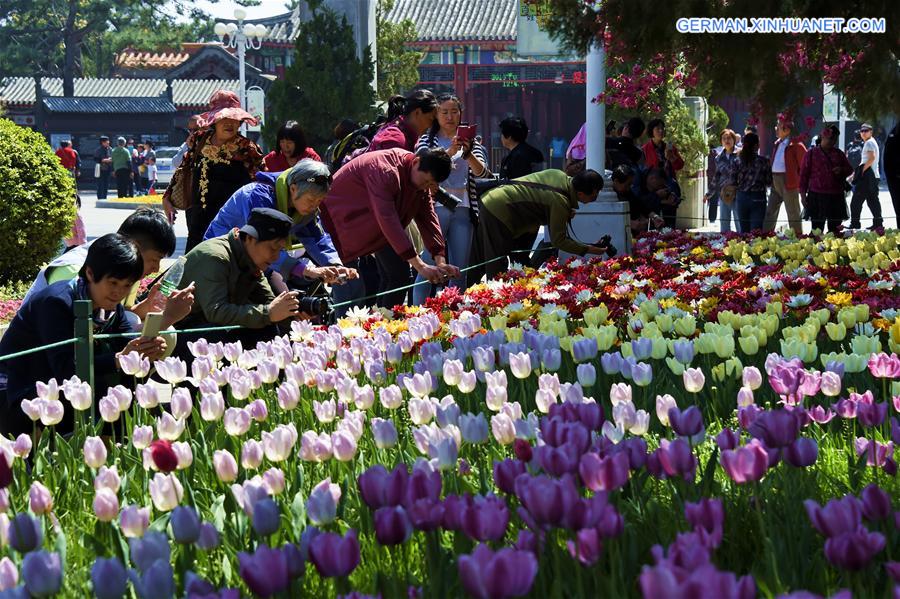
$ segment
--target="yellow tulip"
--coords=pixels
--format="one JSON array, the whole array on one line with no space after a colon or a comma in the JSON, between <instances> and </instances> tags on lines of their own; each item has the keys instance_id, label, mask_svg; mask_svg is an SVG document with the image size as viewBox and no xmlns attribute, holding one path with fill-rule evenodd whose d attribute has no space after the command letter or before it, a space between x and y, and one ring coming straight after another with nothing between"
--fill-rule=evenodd
<instances>
[{"instance_id":1,"label":"yellow tulip","mask_svg":"<svg viewBox=\"0 0 900 599\"><path fill-rule=\"evenodd\" d=\"M830 310L823 308L810 312L810 317L816 318L821 326L824 326L830 320L831 314Z\"/></svg>"},{"instance_id":2,"label":"yellow tulip","mask_svg":"<svg viewBox=\"0 0 900 599\"><path fill-rule=\"evenodd\" d=\"M854 328L857 322L856 313L855 309L849 308L843 308L838 312L837 317L838 321L844 324L848 330Z\"/></svg>"},{"instance_id":3,"label":"yellow tulip","mask_svg":"<svg viewBox=\"0 0 900 599\"><path fill-rule=\"evenodd\" d=\"M626 341L621 344L620 348L621 355L625 358L630 357L628 356L633 356L633 352L632 345L630 341Z\"/></svg>"},{"instance_id":4,"label":"yellow tulip","mask_svg":"<svg viewBox=\"0 0 900 599\"><path fill-rule=\"evenodd\" d=\"M645 322L643 329L641 330L640 337L651 338L661 337L662 333L659 328L656 322Z\"/></svg>"},{"instance_id":5,"label":"yellow tulip","mask_svg":"<svg viewBox=\"0 0 900 599\"><path fill-rule=\"evenodd\" d=\"M900 317L897 317L894 322L890 329L890 334L891 340L895 343L900 344Z\"/></svg>"},{"instance_id":6,"label":"yellow tulip","mask_svg":"<svg viewBox=\"0 0 900 599\"><path fill-rule=\"evenodd\" d=\"M489 322L493 330L501 330L507 328L508 318L506 315L499 314L501 315L497 315L489 317Z\"/></svg>"},{"instance_id":7,"label":"yellow tulip","mask_svg":"<svg viewBox=\"0 0 900 599\"><path fill-rule=\"evenodd\" d=\"M571 352L573 345L575 341L583 339L582 336L564 336L559 339L560 349L566 352Z\"/></svg>"},{"instance_id":8,"label":"yellow tulip","mask_svg":"<svg viewBox=\"0 0 900 599\"><path fill-rule=\"evenodd\" d=\"M675 332L681 336L686 337L692 337L696 331L696 319L691 315L686 315L677 319L674 324Z\"/></svg>"},{"instance_id":9,"label":"yellow tulip","mask_svg":"<svg viewBox=\"0 0 900 599\"><path fill-rule=\"evenodd\" d=\"M735 349L734 337L731 335L726 336L722 335L716 335L713 341L714 350L717 356L723 359L734 355Z\"/></svg>"},{"instance_id":10,"label":"yellow tulip","mask_svg":"<svg viewBox=\"0 0 900 599\"><path fill-rule=\"evenodd\" d=\"M857 353L851 353L844 362L845 366L845 371L851 373L860 373L867 369L868 366L869 354L862 355Z\"/></svg>"},{"instance_id":11,"label":"yellow tulip","mask_svg":"<svg viewBox=\"0 0 900 599\"><path fill-rule=\"evenodd\" d=\"M829 338L833 341L842 341L846 337L847 331L847 327L842 323L830 323L830 322L825 325L826 332Z\"/></svg>"},{"instance_id":12,"label":"yellow tulip","mask_svg":"<svg viewBox=\"0 0 900 599\"><path fill-rule=\"evenodd\" d=\"M674 324L674 320L671 314L661 313L656 316L655 321L661 332L666 333L671 332L673 328Z\"/></svg>"},{"instance_id":13,"label":"yellow tulip","mask_svg":"<svg viewBox=\"0 0 900 599\"><path fill-rule=\"evenodd\" d=\"M599 328L600 333L597 338L598 347L599 351L606 351L610 349L618 338L618 332L615 325L607 325Z\"/></svg>"},{"instance_id":14,"label":"yellow tulip","mask_svg":"<svg viewBox=\"0 0 900 599\"><path fill-rule=\"evenodd\" d=\"M720 363L712 367L711 372L713 380L717 382L723 382L726 377L726 369L724 363Z\"/></svg>"},{"instance_id":15,"label":"yellow tulip","mask_svg":"<svg viewBox=\"0 0 900 599\"><path fill-rule=\"evenodd\" d=\"M653 340L653 344L652 348L651 357L656 360L662 359L666 357L668 353L668 349L667 344L665 339L661 337L654 337Z\"/></svg>"},{"instance_id":16,"label":"yellow tulip","mask_svg":"<svg viewBox=\"0 0 900 599\"><path fill-rule=\"evenodd\" d=\"M604 303L600 305L586 309L583 316L585 323L593 327L598 326L606 321L609 312Z\"/></svg>"},{"instance_id":17,"label":"yellow tulip","mask_svg":"<svg viewBox=\"0 0 900 599\"><path fill-rule=\"evenodd\" d=\"M876 337L871 337L863 335L855 335L851 340L851 348L854 354L867 354L876 353L881 351L881 345L880 340Z\"/></svg>"},{"instance_id":18,"label":"yellow tulip","mask_svg":"<svg viewBox=\"0 0 900 599\"><path fill-rule=\"evenodd\" d=\"M741 336L738 340L740 347L744 354L751 356L756 355L759 350L760 344L755 336Z\"/></svg>"},{"instance_id":19,"label":"yellow tulip","mask_svg":"<svg viewBox=\"0 0 900 599\"><path fill-rule=\"evenodd\" d=\"M812 363L817 359L818 355L818 344L814 340L805 344L806 350L802 360L806 363Z\"/></svg>"},{"instance_id":20,"label":"yellow tulip","mask_svg":"<svg viewBox=\"0 0 900 599\"><path fill-rule=\"evenodd\" d=\"M858 323L868 322L870 317L870 309L869 304L861 303L854 306L855 315Z\"/></svg>"},{"instance_id":21,"label":"yellow tulip","mask_svg":"<svg viewBox=\"0 0 900 599\"><path fill-rule=\"evenodd\" d=\"M709 354L715 352L713 341L714 335L707 333L701 333L695 341L695 350L701 354Z\"/></svg>"},{"instance_id":22,"label":"yellow tulip","mask_svg":"<svg viewBox=\"0 0 900 599\"><path fill-rule=\"evenodd\" d=\"M639 312L644 316L646 320L652 319L659 311L659 306L657 302L653 300L647 300L642 303L639 308Z\"/></svg>"},{"instance_id":23,"label":"yellow tulip","mask_svg":"<svg viewBox=\"0 0 900 599\"><path fill-rule=\"evenodd\" d=\"M806 355L806 344L796 339L785 339L780 342L782 356L787 359L797 357L803 360Z\"/></svg>"},{"instance_id":24,"label":"yellow tulip","mask_svg":"<svg viewBox=\"0 0 900 599\"><path fill-rule=\"evenodd\" d=\"M524 330L519 327L505 329L506 338L508 342L513 343L521 343L523 339Z\"/></svg>"}]
</instances>

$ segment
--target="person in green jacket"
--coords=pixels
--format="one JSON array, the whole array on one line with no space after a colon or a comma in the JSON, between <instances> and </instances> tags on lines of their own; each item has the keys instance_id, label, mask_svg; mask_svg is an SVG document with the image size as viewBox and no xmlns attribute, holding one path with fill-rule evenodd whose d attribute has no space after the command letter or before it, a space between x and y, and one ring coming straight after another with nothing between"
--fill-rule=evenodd
<instances>
[{"instance_id":1,"label":"person in green jacket","mask_svg":"<svg viewBox=\"0 0 900 599\"><path fill-rule=\"evenodd\" d=\"M129 189L131 182L132 175L131 166L131 154L126 147L126 141L124 137L117 138L117 146L111 151L112 169L116 176L117 194L119 198L130 197Z\"/></svg>"},{"instance_id":2,"label":"person in green jacket","mask_svg":"<svg viewBox=\"0 0 900 599\"><path fill-rule=\"evenodd\" d=\"M291 291L275 296L264 274L285 248L293 222L288 216L272 208L256 208L251 211L247 224L224 235L203 241L186 255L180 287L186 287L193 282L196 288L194 305L190 314L177 325L183 329L217 326L239 325L244 328L230 331L179 335L179 355L183 355L187 341L202 337L208 340L242 341L245 346L254 347L257 341L272 339L277 333L275 324L290 318L307 316L298 312L298 293Z\"/></svg>"},{"instance_id":3,"label":"person in green jacket","mask_svg":"<svg viewBox=\"0 0 900 599\"><path fill-rule=\"evenodd\" d=\"M588 169L572 177L558 169L549 169L512 180L489 191L480 198L480 225L484 260L489 261L485 268L488 279L508 269L508 257L513 252L530 249L525 247L516 247L516 240L524 237L527 232L532 240L541 226L548 226L552 245L559 250L578 255L606 253L607 247L586 244L571 238L568 234L567 228L579 205L594 202L603 187L603 177L595 171ZM506 256L507 260L496 260ZM517 261L523 261L520 254Z\"/></svg>"}]
</instances>

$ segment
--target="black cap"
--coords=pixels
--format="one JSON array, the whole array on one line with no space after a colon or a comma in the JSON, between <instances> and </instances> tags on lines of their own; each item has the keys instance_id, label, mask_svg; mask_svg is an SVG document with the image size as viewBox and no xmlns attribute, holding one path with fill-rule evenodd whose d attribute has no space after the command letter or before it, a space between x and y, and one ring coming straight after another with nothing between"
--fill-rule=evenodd
<instances>
[{"instance_id":1,"label":"black cap","mask_svg":"<svg viewBox=\"0 0 900 599\"><path fill-rule=\"evenodd\" d=\"M863 123L860 127L860 131L871 130L873 129L872 125L871 125L867 123Z\"/></svg>"},{"instance_id":2,"label":"black cap","mask_svg":"<svg viewBox=\"0 0 900 599\"><path fill-rule=\"evenodd\" d=\"M277 210L269 208L254 208L251 212L247 224L239 230L253 237L259 241L265 241L276 239L287 238L293 223L291 219L281 212Z\"/></svg>"}]
</instances>

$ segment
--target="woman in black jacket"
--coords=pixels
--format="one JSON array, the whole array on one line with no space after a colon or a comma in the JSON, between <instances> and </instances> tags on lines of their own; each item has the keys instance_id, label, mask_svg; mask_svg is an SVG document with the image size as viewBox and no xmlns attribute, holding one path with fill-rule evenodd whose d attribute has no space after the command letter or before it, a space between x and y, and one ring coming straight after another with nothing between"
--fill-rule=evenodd
<instances>
[{"instance_id":1,"label":"woman in black jacket","mask_svg":"<svg viewBox=\"0 0 900 599\"><path fill-rule=\"evenodd\" d=\"M526 142L529 130L524 119L517 117L509 117L500 122L501 138L502 145L510 151L501 163L499 175L501 179L513 179L528 175L536 171L538 165L544 162L544 156L539 150Z\"/></svg>"}]
</instances>

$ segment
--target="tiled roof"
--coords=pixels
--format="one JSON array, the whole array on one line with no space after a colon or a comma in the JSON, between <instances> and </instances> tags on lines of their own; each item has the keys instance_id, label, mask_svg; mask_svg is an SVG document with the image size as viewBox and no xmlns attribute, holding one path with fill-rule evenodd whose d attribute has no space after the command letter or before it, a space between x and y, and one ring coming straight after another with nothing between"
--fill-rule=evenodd
<instances>
[{"instance_id":1,"label":"tiled roof","mask_svg":"<svg viewBox=\"0 0 900 599\"><path fill-rule=\"evenodd\" d=\"M164 98L101 98L79 97L74 98L56 97L48 97L43 99L43 103L48 111L58 113L94 113L98 114L109 113L157 114L176 113L176 106Z\"/></svg>"},{"instance_id":2,"label":"tiled roof","mask_svg":"<svg viewBox=\"0 0 900 599\"><path fill-rule=\"evenodd\" d=\"M514 41L516 37L516 24L517 0L398 0L386 18L394 23L408 18L415 23L419 41L427 42L436 41Z\"/></svg>"},{"instance_id":3,"label":"tiled roof","mask_svg":"<svg viewBox=\"0 0 900 599\"><path fill-rule=\"evenodd\" d=\"M75 96L81 98L145 98L166 99L166 81L161 79L75 79ZM207 105L209 98L215 90L224 88L236 92L240 83L236 80L194 80L173 80L173 103L179 107L201 107ZM33 105L35 101L34 79L27 77L0 78L0 103L12 105ZM42 87L46 97L62 97L62 80L58 78L42 78Z\"/></svg>"},{"instance_id":4,"label":"tiled roof","mask_svg":"<svg viewBox=\"0 0 900 599\"><path fill-rule=\"evenodd\" d=\"M396 0L394 7L386 16L387 20L394 23L407 19L414 21L419 42L448 41L515 41L517 33L516 21L517 11L517 0ZM292 42L296 37L300 19L296 10L278 16L251 21L269 27L269 34L265 41L274 42Z\"/></svg>"},{"instance_id":5,"label":"tiled roof","mask_svg":"<svg viewBox=\"0 0 900 599\"><path fill-rule=\"evenodd\" d=\"M160 53L146 52L131 50L127 50L118 54L116 61L116 66L127 68L156 69L168 69L181 64L190 58L190 54L186 52L166 52Z\"/></svg>"}]
</instances>

